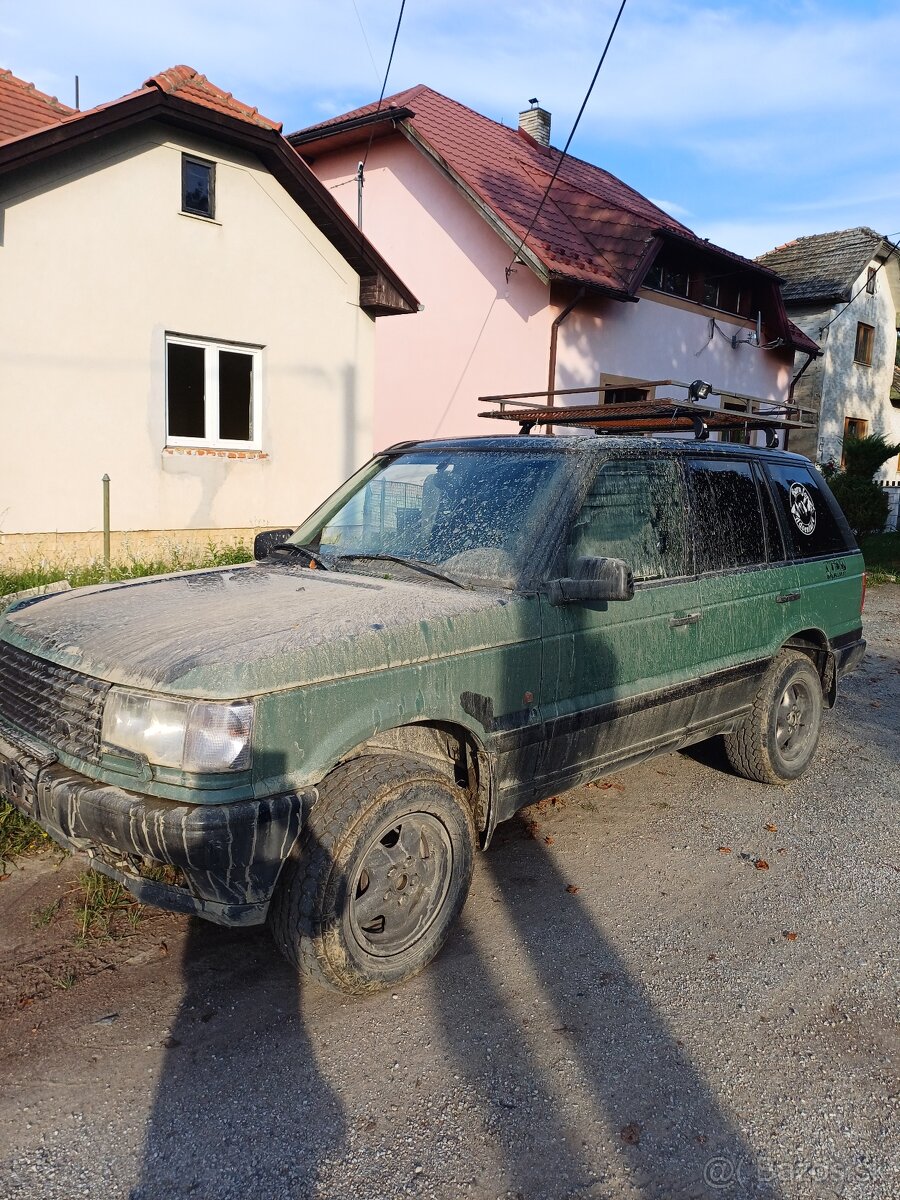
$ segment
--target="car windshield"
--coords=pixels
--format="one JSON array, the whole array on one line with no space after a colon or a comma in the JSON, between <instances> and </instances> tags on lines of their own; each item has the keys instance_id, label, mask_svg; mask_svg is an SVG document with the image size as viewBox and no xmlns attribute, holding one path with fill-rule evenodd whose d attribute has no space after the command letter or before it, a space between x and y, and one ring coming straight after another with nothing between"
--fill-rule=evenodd
<instances>
[{"instance_id":1,"label":"car windshield","mask_svg":"<svg viewBox=\"0 0 900 1200\"><path fill-rule=\"evenodd\" d=\"M563 468L563 455L516 451L441 450L407 453L393 459L376 459L360 472L294 533L288 544L311 548L331 565L366 570L369 558L383 574L384 562L399 559L429 566L451 578L511 586L534 569L529 557L559 491Z\"/></svg>"}]
</instances>

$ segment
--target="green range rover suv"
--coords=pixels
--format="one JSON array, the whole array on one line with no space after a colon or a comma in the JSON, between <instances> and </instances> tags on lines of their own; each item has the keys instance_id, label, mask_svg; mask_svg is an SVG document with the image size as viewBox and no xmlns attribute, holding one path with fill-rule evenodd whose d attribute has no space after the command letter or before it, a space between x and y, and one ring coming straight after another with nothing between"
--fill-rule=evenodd
<instances>
[{"instance_id":1,"label":"green range rover suv","mask_svg":"<svg viewBox=\"0 0 900 1200\"><path fill-rule=\"evenodd\" d=\"M734 771L762 783L783 784L801 775L815 752L824 707L834 704L839 677L862 660L863 560L827 485L804 458L783 452L647 438L530 436L408 443L375 457L296 530L259 534L254 563L96 587L19 602L0 622L0 791L52 835L147 902L229 924L270 923L277 944L306 974L352 993L393 985L418 971L437 953L467 896L476 848L523 805L634 762L721 734Z\"/></svg>"}]
</instances>

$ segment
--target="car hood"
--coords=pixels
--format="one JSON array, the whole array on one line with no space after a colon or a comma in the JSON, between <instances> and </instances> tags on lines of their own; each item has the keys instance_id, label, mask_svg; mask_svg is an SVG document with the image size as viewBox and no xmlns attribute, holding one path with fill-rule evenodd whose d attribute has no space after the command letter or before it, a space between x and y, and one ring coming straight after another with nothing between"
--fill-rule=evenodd
<instances>
[{"instance_id":1,"label":"car hood","mask_svg":"<svg viewBox=\"0 0 900 1200\"><path fill-rule=\"evenodd\" d=\"M136 688L209 698L233 698L353 675L523 640L521 599L505 591L459 589L452 586L298 568L279 564L256 563L243 566L183 573L87 588L26 602L8 612L0 627L0 636L24 650L97 678Z\"/></svg>"}]
</instances>

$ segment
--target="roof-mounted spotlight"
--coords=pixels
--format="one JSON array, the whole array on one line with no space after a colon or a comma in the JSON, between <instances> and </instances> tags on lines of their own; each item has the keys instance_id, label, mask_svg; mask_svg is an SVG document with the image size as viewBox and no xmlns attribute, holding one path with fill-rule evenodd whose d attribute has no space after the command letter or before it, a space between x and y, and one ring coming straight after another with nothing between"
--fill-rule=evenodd
<instances>
[{"instance_id":1,"label":"roof-mounted spotlight","mask_svg":"<svg viewBox=\"0 0 900 1200\"><path fill-rule=\"evenodd\" d=\"M688 392L688 398L693 402L703 401L707 399L712 389L711 384L700 379L696 379L689 385Z\"/></svg>"}]
</instances>

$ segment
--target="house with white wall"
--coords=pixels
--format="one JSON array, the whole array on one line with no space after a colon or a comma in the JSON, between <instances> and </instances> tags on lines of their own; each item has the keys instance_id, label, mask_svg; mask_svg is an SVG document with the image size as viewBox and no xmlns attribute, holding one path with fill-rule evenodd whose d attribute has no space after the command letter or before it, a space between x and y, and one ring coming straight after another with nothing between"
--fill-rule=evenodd
<instances>
[{"instance_id":1,"label":"house with white wall","mask_svg":"<svg viewBox=\"0 0 900 1200\"><path fill-rule=\"evenodd\" d=\"M182 541L248 537L257 527L296 524L370 454L373 436L375 320L418 310L418 299L282 137L281 127L187 67L175 67L149 79L133 93L89 111L75 112L6 72L0 74L0 551L3 560L99 552L102 523L102 476L110 475L113 544L139 550L162 537Z\"/></svg>"},{"instance_id":2,"label":"house with white wall","mask_svg":"<svg viewBox=\"0 0 900 1200\"><path fill-rule=\"evenodd\" d=\"M520 114L517 128L496 122L423 85L288 136L289 142L412 287L425 309L413 322L382 323L376 337L374 445L405 439L506 431L478 418L481 396L542 392L556 403L585 402L585 396L562 396L569 388L595 388L609 402L686 396L656 381L705 379L727 405L730 392L782 405L789 397L796 353L815 356L818 348L786 317L775 272L708 243L613 175L550 146L550 113L536 106Z\"/></svg>"},{"instance_id":3,"label":"house with white wall","mask_svg":"<svg viewBox=\"0 0 900 1200\"><path fill-rule=\"evenodd\" d=\"M900 394L894 389L900 313L900 264L896 246L867 226L798 238L761 256L759 261L782 276L784 304L793 321L820 347L821 354L801 375L794 388L797 400L818 414L817 426L798 449L819 463L842 462L844 438L880 434L889 442L900 443ZM893 458L875 477L890 486L900 484L900 462Z\"/></svg>"}]
</instances>

